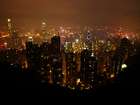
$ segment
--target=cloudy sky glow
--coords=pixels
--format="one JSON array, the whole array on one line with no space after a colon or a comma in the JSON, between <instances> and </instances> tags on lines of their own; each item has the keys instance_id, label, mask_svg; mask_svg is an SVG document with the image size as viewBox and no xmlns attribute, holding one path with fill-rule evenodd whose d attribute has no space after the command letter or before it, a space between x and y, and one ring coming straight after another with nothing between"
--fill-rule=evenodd
<instances>
[{"instance_id":1,"label":"cloudy sky glow","mask_svg":"<svg viewBox=\"0 0 140 105\"><path fill-rule=\"evenodd\" d=\"M48 20L48 24L57 25L55 24L62 25L60 24L73 25L83 25L104 24L123 24L132 25L136 26L139 25L140 19L140 6L139 8L140 1L138 0L0 0L0 26L4 24L5 24L5 19L9 16L13 18L18 25L23 26L38 26L40 23L41 19L45 18L44 17Z\"/></svg>"}]
</instances>

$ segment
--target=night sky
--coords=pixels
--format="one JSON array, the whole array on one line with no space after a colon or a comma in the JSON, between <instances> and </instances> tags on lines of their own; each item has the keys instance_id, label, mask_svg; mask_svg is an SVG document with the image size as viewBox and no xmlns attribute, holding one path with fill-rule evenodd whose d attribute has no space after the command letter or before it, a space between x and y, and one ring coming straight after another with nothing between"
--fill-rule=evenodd
<instances>
[{"instance_id":1,"label":"night sky","mask_svg":"<svg viewBox=\"0 0 140 105\"><path fill-rule=\"evenodd\" d=\"M0 25L1 27L5 25L6 23L6 19L7 17L11 17L15 22L18 26L26 27L30 28L39 27L40 24L42 19L45 18L47 19L49 25L89 25L100 24L98 25L107 24L125 24L131 26L135 26L133 27L139 26L140 22L140 0L0 0Z\"/></svg>"}]
</instances>

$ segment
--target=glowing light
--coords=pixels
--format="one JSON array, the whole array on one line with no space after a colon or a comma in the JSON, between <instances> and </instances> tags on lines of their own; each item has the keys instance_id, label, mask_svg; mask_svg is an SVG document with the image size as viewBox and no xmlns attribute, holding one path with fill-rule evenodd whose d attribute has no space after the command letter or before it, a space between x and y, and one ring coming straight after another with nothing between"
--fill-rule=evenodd
<instances>
[{"instance_id":1,"label":"glowing light","mask_svg":"<svg viewBox=\"0 0 140 105\"><path fill-rule=\"evenodd\" d=\"M99 40L100 43L104 44L104 40Z\"/></svg>"},{"instance_id":2,"label":"glowing light","mask_svg":"<svg viewBox=\"0 0 140 105\"><path fill-rule=\"evenodd\" d=\"M75 90L75 87L70 87L71 90Z\"/></svg>"},{"instance_id":3,"label":"glowing light","mask_svg":"<svg viewBox=\"0 0 140 105\"><path fill-rule=\"evenodd\" d=\"M26 70L28 67L28 63L29 62L25 61L25 66Z\"/></svg>"},{"instance_id":4,"label":"glowing light","mask_svg":"<svg viewBox=\"0 0 140 105\"><path fill-rule=\"evenodd\" d=\"M128 67L127 66L126 64L122 64L122 67L120 68L124 69Z\"/></svg>"},{"instance_id":5,"label":"glowing light","mask_svg":"<svg viewBox=\"0 0 140 105\"><path fill-rule=\"evenodd\" d=\"M57 36L54 32L53 36Z\"/></svg>"},{"instance_id":6,"label":"glowing light","mask_svg":"<svg viewBox=\"0 0 140 105\"><path fill-rule=\"evenodd\" d=\"M4 45L7 46L7 42L5 42Z\"/></svg>"},{"instance_id":7,"label":"glowing light","mask_svg":"<svg viewBox=\"0 0 140 105\"><path fill-rule=\"evenodd\" d=\"M30 36L27 38L32 39L32 37Z\"/></svg>"},{"instance_id":8,"label":"glowing light","mask_svg":"<svg viewBox=\"0 0 140 105\"><path fill-rule=\"evenodd\" d=\"M64 71L62 74L65 75Z\"/></svg>"},{"instance_id":9,"label":"glowing light","mask_svg":"<svg viewBox=\"0 0 140 105\"><path fill-rule=\"evenodd\" d=\"M28 41L33 41L33 37L31 36L29 36L28 39Z\"/></svg>"},{"instance_id":10,"label":"glowing light","mask_svg":"<svg viewBox=\"0 0 140 105\"><path fill-rule=\"evenodd\" d=\"M114 78L115 76L116 75L112 74L111 73L110 78Z\"/></svg>"},{"instance_id":11,"label":"glowing light","mask_svg":"<svg viewBox=\"0 0 140 105\"><path fill-rule=\"evenodd\" d=\"M77 85L81 82L79 77L76 82L77 84Z\"/></svg>"},{"instance_id":12,"label":"glowing light","mask_svg":"<svg viewBox=\"0 0 140 105\"><path fill-rule=\"evenodd\" d=\"M83 49L86 50L87 48L87 46L84 42Z\"/></svg>"},{"instance_id":13,"label":"glowing light","mask_svg":"<svg viewBox=\"0 0 140 105\"><path fill-rule=\"evenodd\" d=\"M42 25L46 25L46 23L44 22L42 22Z\"/></svg>"},{"instance_id":14,"label":"glowing light","mask_svg":"<svg viewBox=\"0 0 140 105\"><path fill-rule=\"evenodd\" d=\"M94 53L93 54L92 52L91 57L94 57Z\"/></svg>"},{"instance_id":15,"label":"glowing light","mask_svg":"<svg viewBox=\"0 0 140 105\"><path fill-rule=\"evenodd\" d=\"M9 36L9 33L8 35L4 35L0 37L0 38L4 38Z\"/></svg>"},{"instance_id":16,"label":"glowing light","mask_svg":"<svg viewBox=\"0 0 140 105\"><path fill-rule=\"evenodd\" d=\"M40 36L39 32L38 34L37 32L36 36Z\"/></svg>"},{"instance_id":17,"label":"glowing light","mask_svg":"<svg viewBox=\"0 0 140 105\"><path fill-rule=\"evenodd\" d=\"M129 36L126 35L126 38L129 39Z\"/></svg>"},{"instance_id":18,"label":"glowing light","mask_svg":"<svg viewBox=\"0 0 140 105\"><path fill-rule=\"evenodd\" d=\"M31 35L31 33L29 32L26 34Z\"/></svg>"},{"instance_id":19,"label":"glowing light","mask_svg":"<svg viewBox=\"0 0 140 105\"><path fill-rule=\"evenodd\" d=\"M79 41L79 39L74 40L76 41L77 44Z\"/></svg>"},{"instance_id":20,"label":"glowing light","mask_svg":"<svg viewBox=\"0 0 140 105\"><path fill-rule=\"evenodd\" d=\"M64 33L66 31L63 29L61 29L61 33Z\"/></svg>"},{"instance_id":21,"label":"glowing light","mask_svg":"<svg viewBox=\"0 0 140 105\"><path fill-rule=\"evenodd\" d=\"M69 35L74 35L74 33L72 32L70 32Z\"/></svg>"},{"instance_id":22,"label":"glowing light","mask_svg":"<svg viewBox=\"0 0 140 105\"><path fill-rule=\"evenodd\" d=\"M90 87L88 86L84 89L89 90L90 90Z\"/></svg>"},{"instance_id":23,"label":"glowing light","mask_svg":"<svg viewBox=\"0 0 140 105\"><path fill-rule=\"evenodd\" d=\"M11 22L11 20L12 19L8 18L8 22Z\"/></svg>"}]
</instances>

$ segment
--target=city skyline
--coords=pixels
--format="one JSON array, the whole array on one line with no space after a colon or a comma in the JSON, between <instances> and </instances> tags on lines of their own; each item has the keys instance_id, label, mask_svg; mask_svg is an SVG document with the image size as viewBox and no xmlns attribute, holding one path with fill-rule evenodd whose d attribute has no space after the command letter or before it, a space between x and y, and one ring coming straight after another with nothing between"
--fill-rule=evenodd
<instances>
[{"instance_id":1,"label":"city skyline","mask_svg":"<svg viewBox=\"0 0 140 105\"><path fill-rule=\"evenodd\" d=\"M0 21L0 26L1 28L6 27L5 24L6 18L12 18L18 26L23 28L24 27L27 29L31 29L31 28L35 29L40 27L41 23L41 22L44 18L47 19L48 25L70 25L74 26L76 25L83 26L88 25L90 26L95 25L118 24L116 25L121 24L127 25L133 28L135 28L140 25L139 23L140 19L139 10L140 12L139 4L138 6L139 2L138 0L132 0L134 1L128 0L105 0L107 1L99 0L73 0L69 1L63 0L56 1L52 0L26 0L22 1L14 0L11 1L7 0L3 0L1 1L0 12L1 16Z\"/></svg>"},{"instance_id":2,"label":"city skyline","mask_svg":"<svg viewBox=\"0 0 140 105\"><path fill-rule=\"evenodd\" d=\"M137 77L139 77L139 70L135 67L139 67L140 51L140 14L139 0L69 0L20 0L1 0L0 5L0 69L1 67L0 76L2 87L15 88L16 90L20 89L22 91L30 88L31 89L37 88L41 94L54 95L59 95L63 94L71 96L73 95L80 96L93 95L99 92L100 93L102 89L108 92L108 89L112 91L110 88L117 88L122 95L122 88L131 88L129 87L137 88L139 81ZM130 93L130 89L127 93Z\"/></svg>"}]
</instances>

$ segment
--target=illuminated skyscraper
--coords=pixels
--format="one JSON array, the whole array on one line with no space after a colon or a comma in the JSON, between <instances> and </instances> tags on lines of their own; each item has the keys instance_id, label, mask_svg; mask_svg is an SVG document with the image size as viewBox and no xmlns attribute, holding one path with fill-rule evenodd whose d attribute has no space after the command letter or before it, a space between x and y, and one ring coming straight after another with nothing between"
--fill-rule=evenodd
<instances>
[{"instance_id":1,"label":"illuminated skyscraper","mask_svg":"<svg viewBox=\"0 0 140 105\"><path fill-rule=\"evenodd\" d=\"M20 41L19 40L18 34L15 30L11 35L11 48L12 48L18 49L19 47L20 42L19 44Z\"/></svg>"},{"instance_id":2,"label":"illuminated skyscraper","mask_svg":"<svg viewBox=\"0 0 140 105\"><path fill-rule=\"evenodd\" d=\"M65 53L72 52L73 51L72 47L72 43L70 42L65 42L64 47L64 51Z\"/></svg>"},{"instance_id":3,"label":"illuminated skyscraper","mask_svg":"<svg viewBox=\"0 0 140 105\"><path fill-rule=\"evenodd\" d=\"M50 44L48 42L44 42L40 47L40 72L42 79L43 80L47 82L51 83L52 80L51 75L52 77L51 71L52 73L51 69L50 58L50 49L49 51L50 47Z\"/></svg>"},{"instance_id":4,"label":"illuminated skyscraper","mask_svg":"<svg viewBox=\"0 0 140 105\"><path fill-rule=\"evenodd\" d=\"M7 21L8 23L8 29L10 38L9 45L10 48L15 48L16 50L19 46L19 39L17 31L15 29L14 24L13 24L11 19L9 17Z\"/></svg>"},{"instance_id":5,"label":"illuminated skyscraper","mask_svg":"<svg viewBox=\"0 0 140 105\"><path fill-rule=\"evenodd\" d=\"M93 52L90 50L83 50L81 54L81 72L80 70L81 74L81 80L84 84L88 84L93 85L94 84L96 80L97 66L97 59Z\"/></svg>"},{"instance_id":6,"label":"illuminated skyscraper","mask_svg":"<svg viewBox=\"0 0 140 105\"><path fill-rule=\"evenodd\" d=\"M91 31L89 29L85 34L85 42L88 47L91 48L93 39L93 35Z\"/></svg>"},{"instance_id":7,"label":"illuminated skyscraper","mask_svg":"<svg viewBox=\"0 0 140 105\"><path fill-rule=\"evenodd\" d=\"M110 43L112 42L108 40L106 43L106 45L104 49L104 71L106 75L107 78L110 78L113 73L114 75L112 68L112 63L113 55L114 53L112 49L114 47L112 45L114 44Z\"/></svg>"},{"instance_id":8,"label":"illuminated skyscraper","mask_svg":"<svg viewBox=\"0 0 140 105\"><path fill-rule=\"evenodd\" d=\"M53 38L52 36L51 43L51 49L50 47L51 55L51 67L53 78L53 83L56 84L62 84L63 83L63 79L64 75L63 77L62 64L62 59L60 47L60 42L61 44L60 40L60 36L54 36Z\"/></svg>"},{"instance_id":9,"label":"illuminated skyscraper","mask_svg":"<svg viewBox=\"0 0 140 105\"><path fill-rule=\"evenodd\" d=\"M67 77L66 75L67 79L67 84L75 86L76 84L76 79L77 69L76 58L76 54L75 54L71 52L65 54L66 58L66 73Z\"/></svg>"},{"instance_id":10,"label":"illuminated skyscraper","mask_svg":"<svg viewBox=\"0 0 140 105\"><path fill-rule=\"evenodd\" d=\"M8 28L9 34L10 36L12 34L14 30L13 26L12 21L9 17L7 20L8 24Z\"/></svg>"},{"instance_id":11,"label":"illuminated skyscraper","mask_svg":"<svg viewBox=\"0 0 140 105\"><path fill-rule=\"evenodd\" d=\"M42 33L43 41L48 42L49 42L50 37L47 31L47 25L46 21L43 21L41 25L41 29Z\"/></svg>"}]
</instances>

